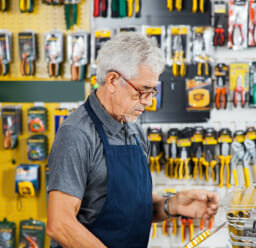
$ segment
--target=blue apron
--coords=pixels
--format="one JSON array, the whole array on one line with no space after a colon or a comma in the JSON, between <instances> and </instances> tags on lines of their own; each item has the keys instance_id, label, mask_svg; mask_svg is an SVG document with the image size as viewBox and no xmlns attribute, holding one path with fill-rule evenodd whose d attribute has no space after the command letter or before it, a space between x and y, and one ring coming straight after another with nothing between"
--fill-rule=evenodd
<instances>
[{"instance_id":1,"label":"blue apron","mask_svg":"<svg viewBox=\"0 0 256 248\"><path fill-rule=\"evenodd\" d=\"M153 209L152 208L152 185L151 176L146 157L135 134L134 136L138 145L110 145L109 143L102 124L91 107L89 100L87 100L84 106L95 125L97 131L103 143L107 166L108 179L107 188L107 196L104 205L95 221L85 227L102 241L108 248L145 248L147 247L152 220Z\"/></svg>"}]
</instances>

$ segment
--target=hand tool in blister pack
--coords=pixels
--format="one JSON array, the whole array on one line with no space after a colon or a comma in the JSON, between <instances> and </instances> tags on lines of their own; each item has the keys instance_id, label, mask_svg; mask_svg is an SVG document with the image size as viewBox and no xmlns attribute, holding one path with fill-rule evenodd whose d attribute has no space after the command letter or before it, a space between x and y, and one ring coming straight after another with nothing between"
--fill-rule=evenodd
<instances>
[{"instance_id":1,"label":"hand tool in blister pack","mask_svg":"<svg viewBox=\"0 0 256 248\"><path fill-rule=\"evenodd\" d=\"M191 152L193 164L193 179L196 179L197 175L198 173L199 175L199 179L202 179L203 171L202 164L203 160L202 156L203 146L202 142L203 142L204 131L203 127L202 127L199 126L194 128L192 137L191 138L191 143L192 141L191 148Z\"/></svg>"},{"instance_id":2,"label":"hand tool in blister pack","mask_svg":"<svg viewBox=\"0 0 256 248\"><path fill-rule=\"evenodd\" d=\"M211 217L208 221L208 227L207 227L210 231L212 229L214 221L214 217ZM200 224L200 229L201 231L204 230L206 221L206 219L201 219Z\"/></svg>"},{"instance_id":3,"label":"hand tool in blister pack","mask_svg":"<svg viewBox=\"0 0 256 248\"><path fill-rule=\"evenodd\" d=\"M22 76L29 75L34 75L35 71L35 63L34 65L36 58L36 34L33 32L22 32L18 34L19 38L19 53L21 61L21 72Z\"/></svg>"},{"instance_id":4,"label":"hand tool in blister pack","mask_svg":"<svg viewBox=\"0 0 256 248\"><path fill-rule=\"evenodd\" d=\"M150 142L150 155L149 164L151 172L153 172L156 170L157 173L160 173L161 166L160 164L160 160L163 156L163 152L162 135L162 130L158 128L148 128L147 132L148 138Z\"/></svg>"},{"instance_id":5,"label":"hand tool in blister pack","mask_svg":"<svg viewBox=\"0 0 256 248\"><path fill-rule=\"evenodd\" d=\"M173 74L175 77L179 76L184 77L186 74L186 68L184 55L184 51L182 43L182 36L178 34L174 36L173 47L174 54L173 61L173 65L172 70Z\"/></svg>"},{"instance_id":6,"label":"hand tool in blister pack","mask_svg":"<svg viewBox=\"0 0 256 248\"><path fill-rule=\"evenodd\" d=\"M63 61L63 56L64 58L63 51L64 37L63 33L57 31L53 31L53 32L45 34L45 47L46 61L48 64L48 68L49 76L52 77L58 77L60 74L60 65Z\"/></svg>"},{"instance_id":7,"label":"hand tool in blister pack","mask_svg":"<svg viewBox=\"0 0 256 248\"><path fill-rule=\"evenodd\" d=\"M254 169L254 182L256 182L256 151L255 142L253 140L247 139L244 141L245 149L246 147L246 152L244 158L244 163L246 163L248 159L249 156L251 160L252 158Z\"/></svg>"},{"instance_id":8,"label":"hand tool in blister pack","mask_svg":"<svg viewBox=\"0 0 256 248\"><path fill-rule=\"evenodd\" d=\"M214 6L214 37L213 42L214 40L214 46L222 46L225 44L226 36L226 32L227 14L227 4L223 1L217 1L215 0L214 3L213 8Z\"/></svg>"},{"instance_id":9,"label":"hand tool in blister pack","mask_svg":"<svg viewBox=\"0 0 256 248\"><path fill-rule=\"evenodd\" d=\"M256 44L256 2L252 3L250 3L250 12L249 29L249 46L255 46Z\"/></svg>"},{"instance_id":10,"label":"hand tool in blister pack","mask_svg":"<svg viewBox=\"0 0 256 248\"><path fill-rule=\"evenodd\" d=\"M67 48L69 64L71 64L72 71L71 69L72 75L72 80L83 80L85 76L85 72L86 64L88 63L88 59L89 47L88 49L89 43L89 35L85 32L79 32L68 35L68 50Z\"/></svg>"},{"instance_id":11,"label":"hand tool in blister pack","mask_svg":"<svg viewBox=\"0 0 256 248\"><path fill-rule=\"evenodd\" d=\"M219 159L220 161L219 182L219 186L220 188L223 187L224 179L224 167L226 167L226 184L227 188L230 188L231 186L231 174L234 172L230 169L233 168L230 166L231 158L231 151L230 147L232 142L232 134L229 128L224 128L220 130L218 136L219 136L218 139L220 151Z\"/></svg>"},{"instance_id":12,"label":"hand tool in blister pack","mask_svg":"<svg viewBox=\"0 0 256 248\"><path fill-rule=\"evenodd\" d=\"M193 219L188 217L182 216L181 217L181 237L182 243L184 243L186 239L186 227L188 224L189 234L189 239L190 241L193 237L194 233L194 226Z\"/></svg>"},{"instance_id":13,"label":"hand tool in blister pack","mask_svg":"<svg viewBox=\"0 0 256 248\"><path fill-rule=\"evenodd\" d=\"M238 99L240 95L240 97L241 107L244 108L246 103L247 93L246 95L245 90L242 84L243 79L241 74L237 78L236 82L236 86L234 92L233 101L234 107L237 107L238 103Z\"/></svg>"},{"instance_id":14,"label":"hand tool in blister pack","mask_svg":"<svg viewBox=\"0 0 256 248\"><path fill-rule=\"evenodd\" d=\"M189 179L191 176L192 172L190 164L190 159L191 141L191 137L193 129L191 128L184 128L181 132L180 136L178 140L178 154L177 163L175 169L175 178L182 179Z\"/></svg>"},{"instance_id":15,"label":"hand tool in blister pack","mask_svg":"<svg viewBox=\"0 0 256 248\"><path fill-rule=\"evenodd\" d=\"M6 31L0 31L0 75L2 75L4 76L8 74L9 68L9 64L11 61L11 33L10 33Z\"/></svg>"},{"instance_id":16,"label":"hand tool in blister pack","mask_svg":"<svg viewBox=\"0 0 256 248\"><path fill-rule=\"evenodd\" d=\"M224 222L212 231L211 231L208 229L207 229L204 231L195 236L195 237L184 246L184 248L192 248L196 247L208 238L213 235L226 225L226 221Z\"/></svg>"},{"instance_id":17,"label":"hand tool in blister pack","mask_svg":"<svg viewBox=\"0 0 256 248\"><path fill-rule=\"evenodd\" d=\"M204 0L192 0L192 12L195 13L198 11L198 6L199 4L199 9L201 13L204 13L205 11L204 7L205 3Z\"/></svg>"},{"instance_id":18,"label":"hand tool in blister pack","mask_svg":"<svg viewBox=\"0 0 256 248\"><path fill-rule=\"evenodd\" d=\"M70 30L72 26L77 24L78 6L78 2L79 4L80 0L64 0L65 16L66 23L66 27L69 31Z\"/></svg>"},{"instance_id":19,"label":"hand tool in blister pack","mask_svg":"<svg viewBox=\"0 0 256 248\"><path fill-rule=\"evenodd\" d=\"M174 177L174 167L176 162L177 152L177 142L179 130L177 128L173 128L168 131L168 137L167 141L168 147L168 156L166 164L166 170L165 172L166 176L170 178L170 179Z\"/></svg>"},{"instance_id":20,"label":"hand tool in blister pack","mask_svg":"<svg viewBox=\"0 0 256 248\"><path fill-rule=\"evenodd\" d=\"M234 9L233 14L234 20L232 23L232 30L230 34L230 39L231 47L233 47L235 45L242 46L245 40L245 37L243 27L243 13L241 7L235 6L234 5Z\"/></svg>"},{"instance_id":21,"label":"hand tool in blister pack","mask_svg":"<svg viewBox=\"0 0 256 248\"><path fill-rule=\"evenodd\" d=\"M211 174L212 180L215 181L216 179L216 165L217 163L215 159L215 151L217 143L217 137L216 132L214 128L206 128L204 133L203 148L204 159L203 160L203 172L205 175L205 180L208 181L209 181L209 168L211 172Z\"/></svg>"},{"instance_id":22,"label":"hand tool in blister pack","mask_svg":"<svg viewBox=\"0 0 256 248\"><path fill-rule=\"evenodd\" d=\"M19 4L20 8L20 10L23 14L25 12L32 13L33 11L33 3L34 5L33 1L35 0L20 0Z\"/></svg>"},{"instance_id":23,"label":"hand tool in blister pack","mask_svg":"<svg viewBox=\"0 0 256 248\"><path fill-rule=\"evenodd\" d=\"M96 17L100 17L98 16L105 17L107 16L108 1L109 0L94 0L94 9L93 16Z\"/></svg>"},{"instance_id":24,"label":"hand tool in blister pack","mask_svg":"<svg viewBox=\"0 0 256 248\"><path fill-rule=\"evenodd\" d=\"M227 65L222 63L216 64L214 74L216 78L216 88L215 93L216 91L215 100L216 109L220 109L221 108L226 109L227 105L227 85L226 81L229 74L229 69Z\"/></svg>"}]
</instances>

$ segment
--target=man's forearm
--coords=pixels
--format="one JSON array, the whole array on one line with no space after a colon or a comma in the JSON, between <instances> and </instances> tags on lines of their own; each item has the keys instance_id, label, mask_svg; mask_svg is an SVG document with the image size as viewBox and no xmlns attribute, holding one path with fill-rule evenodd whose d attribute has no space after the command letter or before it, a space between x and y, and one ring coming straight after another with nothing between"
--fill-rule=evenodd
<instances>
[{"instance_id":1,"label":"man's forearm","mask_svg":"<svg viewBox=\"0 0 256 248\"><path fill-rule=\"evenodd\" d=\"M102 242L85 227L75 219L71 221L66 219L64 221L60 221L59 224L55 224L51 229L49 227L47 230L47 234L63 247L66 248L78 248L76 247L83 248L107 248Z\"/></svg>"}]
</instances>

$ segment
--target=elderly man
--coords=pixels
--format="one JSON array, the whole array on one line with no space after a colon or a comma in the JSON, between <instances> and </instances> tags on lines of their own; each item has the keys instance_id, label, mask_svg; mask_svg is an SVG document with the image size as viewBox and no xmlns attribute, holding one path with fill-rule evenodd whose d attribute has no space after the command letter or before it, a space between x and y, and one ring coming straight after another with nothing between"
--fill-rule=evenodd
<instances>
[{"instance_id":1,"label":"elderly man","mask_svg":"<svg viewBox=\"0 0 256 248\"><path fill-rule=\"evenodd\" d=\"M98 89L91 94L85 104L81 106L64 121L57 134L49 158L50 176L47 233L52 239L51 247L85 248L147 248L150 230L152 222L162 221L173 215L182 215L199 218L208 218L215 214L218 208L218 198L215 193L202 190L193 190L181 192L174 196L168 198L152 195L152 185L151 176L147 161L149 154L149 143L143 130L135 121L143 112L146 106L151 105L152 98L157 92L156 88L159 75L163 71L165 62L161 50L149 39L137 33L121 33L106 43L100 51L97 60L98 68L97 75Z\"/></svg>"}]
</instances>

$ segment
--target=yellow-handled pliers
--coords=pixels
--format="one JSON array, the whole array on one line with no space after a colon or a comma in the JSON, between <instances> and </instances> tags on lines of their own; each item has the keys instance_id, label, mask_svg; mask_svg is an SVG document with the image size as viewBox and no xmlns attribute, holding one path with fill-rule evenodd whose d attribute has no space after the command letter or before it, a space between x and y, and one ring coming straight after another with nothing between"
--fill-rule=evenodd
<instances>
[{"instance_id":1,"label":"yellow-handled pliers","mask_svg":"<svg viewBox=\"0 0 256 248\"><path fill-rule=\"evenodd\" d=\"M157 173L160 173L160 163L159 161L163 155L163 152L161 152L158 156L154 157L150 156L150 161L149 165L150 163L150 169L152 173L155 169L156 168Z\"/></svg>"},{"instance_id":2,"label":"yellow-handled pliers","mask_svg":"<svg viewBox=\"0 0 256 248\"><path fill-rule=\"evenodd\" d=\"M192 160L194 162L193 173L193 179L196 179L197 174L199 174L199 179L202 179L203 171L202 165L203 161L202 154L202 149L203 148L199 147L196 152L196 157L193 157ZM199 166L199 171L198 169Z\"/></svg>"},{"instance_id":3,"label":"yellow-handled pliers","mask_svg":"<svg viewBox=\"0 0 256 248\"><path fill-rule=\"evenodd\" d=\"M199 9L201 13L204 13L205 12L204 7L204 0L198 0L193 0L192 7L192 12L195 13L198 11L198 1L199 1Z\"/></svg>"},{"instance_id":4,"label":"yellow-handled pliers","mask_svg":"<svg viewBox=\"0 0 256 248\"><path fill-rule=\"evenodd\" d=\"M189 164L190 158L188 158L186 148L184 147L182 147L181 153L181 157L177 159L177 164L175 172L175 176L179 179L184 179L182 178L189 179L190 177L190 173Z\"/></svg>"},{"instance_id":5,"label":"yellow-handled pliers","mask_svg":"<svg viewBox=\"0 0 256 248\"><path fill-rule=\"evenodd\" d=\"M19 7L20 5L20 11L23 12L29 12L29 13L33 12L33 0L20 0Z\"/></svg>"},{"instance_id":6,"label":"yellow-handled pliers","mask_svg":"<svg viewBox=\"0 0 256 248\"><path fill-rule=\"evenodd\" d=\"M163 222L163 227L162 225L163 231L163 233L165 236L168 235L168 228L169 226L168 224L171 220L172 224L172 235L175 236L177 228L177 223L176 218L170 218L168 219Z\"/></svg>"},{"instance_id":7,"label":"yellow-handled pliers","mask_svg":"<svg viewBox=\"0 0 256 248\"><path fill-rule=\"evenodd\" d=\"M182 44L182 39L181 35L176 35L174 38L174 43L173 48L174 52L172 70L173 74L175 77L179 76L184 77L186 74L186 68L185 63L184 52Z\"/></svg>"},{"instance_id":8,"label":"yellow-handled pliers","mask_svg":"<svg viewBox=\"0 0 256 248\"><path fill-rule=\"evenodd\" d=\"M231 155L223 156L225 155L221 155L219 156L220 162L220 179L219 186L220 188L223 187L223 180L224 168L226 165L226 173L227 177L226 178L226 182L227 188L230 188L231 187L230 180L230 167Z\"/></svg>"}]
</instances>

